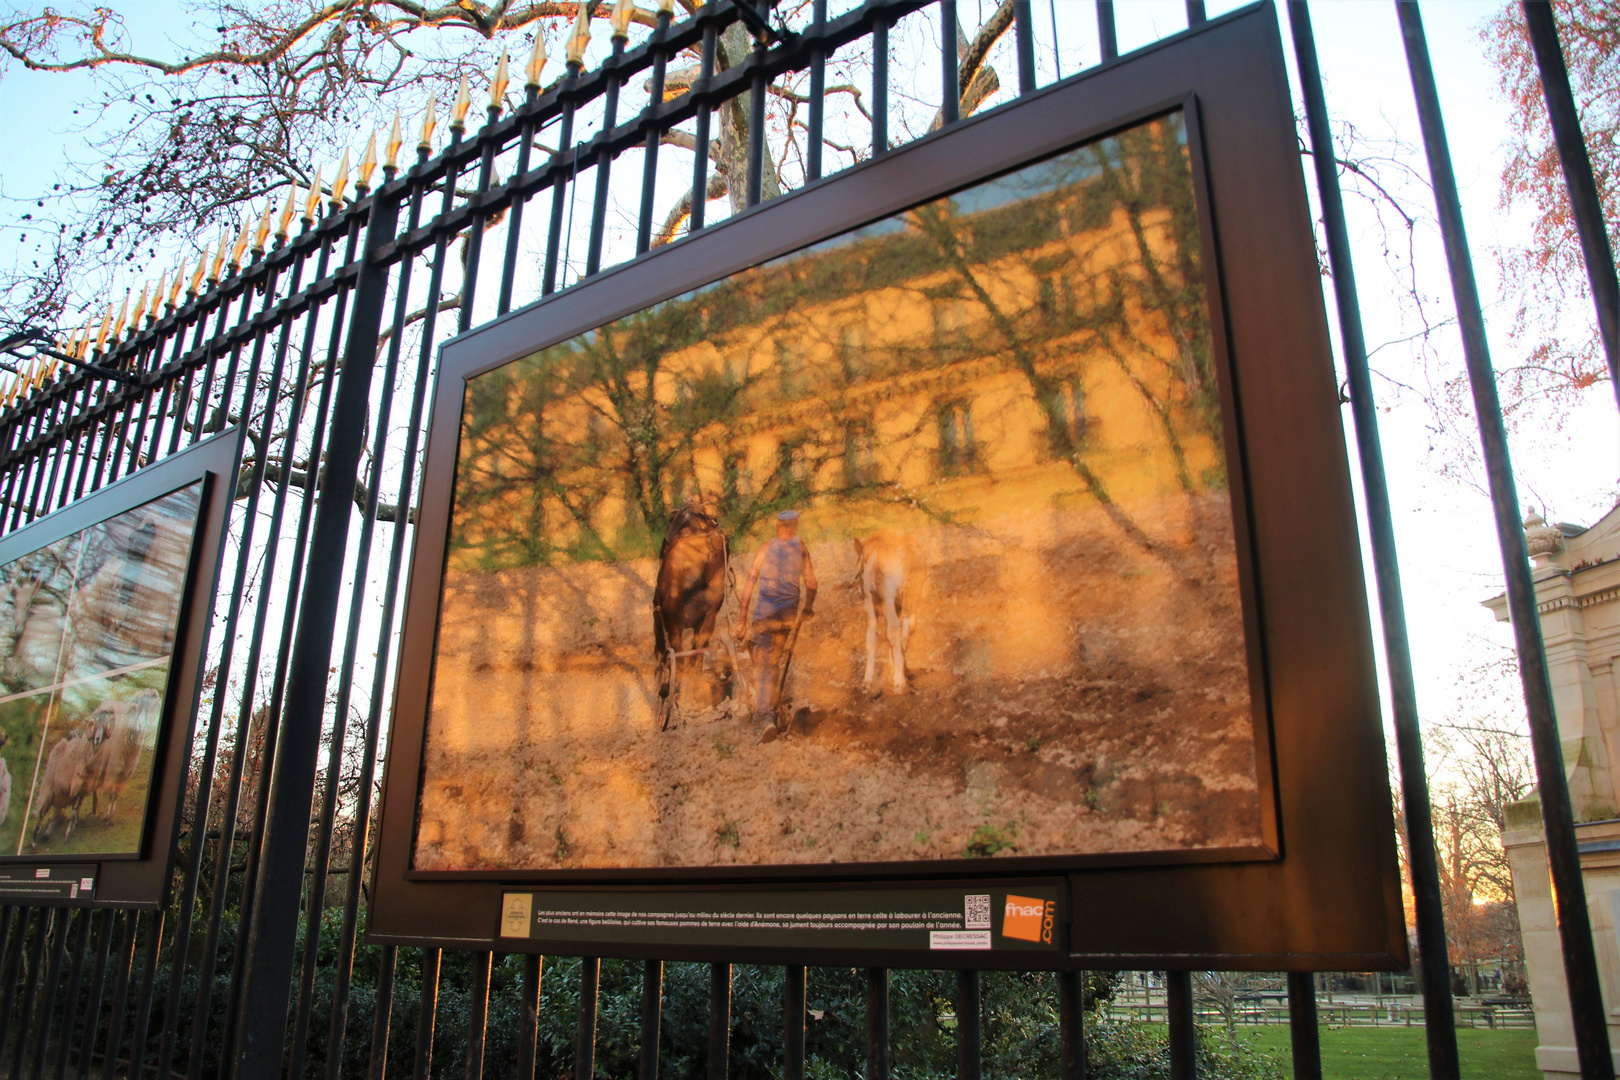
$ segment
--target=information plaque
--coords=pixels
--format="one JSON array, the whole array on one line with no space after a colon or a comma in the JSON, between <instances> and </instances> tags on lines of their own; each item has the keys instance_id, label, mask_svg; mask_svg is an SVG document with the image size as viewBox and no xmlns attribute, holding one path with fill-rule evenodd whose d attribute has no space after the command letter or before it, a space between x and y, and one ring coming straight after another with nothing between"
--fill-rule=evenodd
<instances>
[{"instance_id":1,"label":"information plaque","mask_svg":"<svg viewBox=\"0 0 1620 1080\"><path fill-rule=\"evenodd\" d=\"M1062 952L1065 947L1062 880L932 887L639 892L559 889L510 891L503 893L499 935L505 948L522 939L547 947L613 942L779 949L865 949L915 953Z\"/></svg>"}]
</instances>

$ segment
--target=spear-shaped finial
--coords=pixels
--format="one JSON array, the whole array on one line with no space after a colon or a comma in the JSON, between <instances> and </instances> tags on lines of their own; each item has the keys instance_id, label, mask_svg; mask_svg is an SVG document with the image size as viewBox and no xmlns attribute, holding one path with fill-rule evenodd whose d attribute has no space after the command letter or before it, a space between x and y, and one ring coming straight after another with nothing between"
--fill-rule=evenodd
<instances>
[{"instance_id":1,"label":"spear-shaped finial","mask_svg":"<svg viewBox=\"0 0 1620 1080\"><path fill-rule=\"evenodd\" d=\"M104 316L96 338L96 348L98 352L104 351L108 337L112 330L114 309L114 305L110 302Z\"/></svg>"},{"instance_id":2,"label":"spear-shaped finial","mask_svg":"<svg viewBox=\"0 0 1620 1080\"><path fill-rule=\"evenodd\" d=\"M184 274L184 261L175 269L167 305L171 311L177 307L179 296L183 288Z\"/></svg>"},{"instance_id":3,"label":"spear-shaped finial","mask_svg":"<svg viewBox=\"0 0 1620 1080\"><path fill-rule=\"evenodd\" d=\"M148 322L155 322L159 316L159 310L168 291L168 275L169 271L165 268L160 275L160 280L152 296L151 310L148 314Z\"/></svg>"},{"instance_id":4,"label":"spear-shaped finial","mask_svg":"<svg viewBox=\"0 0 1620 1080\"><path fill-rule=\"evenodd\" d=\"M391 177L397 169L397 158L403 144L402 125L400 112L396 107L396 112L386 147L386 153L384 165L385 174Z\"/></svg>"},{"instance_id":5,"label":"spear-shaped finial","mask_svg":"<svg viewBox=\"0 0 1620 1080\"><path fill-rule=\"evenodd\" d=\"M210 256L210 248L205 244L196 269L190 280L189 293L192 297L199 295L202 281L205 275Z\"/></svg>"},{"instance_id":6,"label":"spear-shaped finial","mask_svg":"<svg viewBox=\"0 0 1620 1080\"><path fill-rule=\"evenodd\" d=\"M295 201L296 187L289 187L278 221L277 235L278 243L283 243L288 239L290 223L295 214Z\"/></svg>"},{"instance_id":7,"label":"spear-shaped finial","mask_svg":"<svg viewBox=\"0 0 1620 1080\"><path fill-rule=\"evenodd\" d=\"M537 90L541 84L541 77L544 71L547 60L544 49L544 37L537 29L529 60L525 68L526 86Z\"/></svg>"},{"instance_id":8,"label":"spear-shaped finial","mask_svg":"<svg viewBox=\"0 0 1620 1080\"><path fill-rule=\"evenodd\" d=\"M489 110L497 114L502 107L509 82L508 70L509 66L509 58L507 48L503 46L503 50L490 87Z\"/></svg>"},{"instance_id":9,"label":"spear-shaped finial","mask_svg":"<svg viewBox=\"0 0 1620 1080\"><path fill-rule=\"evenodd\" d=\"M43 379L42 381L47 382L54 380L61 364L58 358L52 357L46 366Z\"/></svg>"},{"instance_id":10,"label":"spear-shaped finial","mask_svg":"<svg viewBox=\"0 0 1620 1080\"><path fill-rule=\"evenodd\" d=\"M317 169L312 175L307 191L302 219L307 225L312 225L315 220L321 197L321 169Z\"/></svg>"},{"instance_id":11,"label":"spear-shaped finial","mask_svg":"<svg viewBox=\"0 0 1620 1080\"><path fill-rule=\"evenodd\" d=\"M452 108L452 118L449 126L454 131L462 131L465 127L465 118L470 106L470 89L467 77L464 73L460 81L457 95Z\"/></svg>"},{"instance_id":12,"label":"spear-shaped finial","mask_svg":"<svg viewBox=\"0 0 1620 1080\"><path fill-rule=\"evenodd\" d=\"M619 39L628 40L628 28L636 10L634 0L617 0L611 18L611 24L613 28L613 36Z\"/></svg>"},{"instance_id":13,"label":"spear-shaped finial","mask_svg":"<svg viewBox=\"0 0 1620 1080\"><path fill-rule=\"evenodd\" d=\"M266 242L271 230L274 211L274 199L267 199L266 205L255 233L253 248L256 255L262 256L266 249Z\"/></svg>"},{"instance_id":14,"label":"spear-shaped finial","mask_svg":"<svg viewBox=\"0 0 1620 1080\"><path fill-rule=\"evenodd\" d=\"M432 146L432 136L437 125L436 112L436 101L430 92L427 101L418 146L419 151L431 152Z\"/></svg>"},{"instance_id":15,"label":"spear-shaped finial","mask_svg":"<svg viewBox=\"0 0 1620 1080\"><path fill-rule=\"evenodd\" d=\"M370 178L377 165L376 142L376 134L374 130L370 135L357 170L356 186L358 191L362 193L370 189Z\"/></svg>"},{"instance_id":16,"label":"spear-shaped finial","mask_svg":"<svg viewBox=\"0 0 1620 1080\"><path fill-rule=\"evenodd\" d=\"M142 317L145 313L148 300L150 282L143 282L143 287L135 308L130 325L132 332L138 329Z\"/></svg>"},{"instance_id":17,"label":"spear-shaped finial","mask_svg":"<svg viewBox=\"0 0 1620 1080\"><path fill-rule=\"evenodd\" d=\"M228 230L222 233L209 275L209 281L215 285L221 280L223 268L228 256L229 244L229 234Z\"/></svg>"},{"instance_id":18,"label":"spear-shaped finial","mask_svg":"<svg viewBox=\"0 0 1620 1080\"><path fill-rule=\"evenodd\" d=\"M329 202L335 208L341 207L343 195L348 182L350 151L346 148L338 167L332 183L332 189Z\"/></svg>"},{"instance_id":19,"label":"spear-shaped finial","mask_svg":"<svg viewBox=\"0 0 1620 1080\"><path fill-rule=\"evenodd\" d=\"M244 213L237 237L232 249L230 263L233 271L239 269L250 241L252 220L251 215Z\"/></svg>"},{"instance_id":20,"label":"spear-shaped finial","mask_svg":"<svg viewBox=\"0 0 1620 1080\"><path fill-rule=\"evenodd\" d=\"M132 290L126 290L126 295L123 301L119 314L112 332L112 338L116 340L121 339L128 319L129 306Z\"/></svg>"},{"instance_id":21,"label":"spear-shaped finial","mask_svg":"<svg viewBox=\"0 0 1620 1080\"><path fill-rule=\"evenodd\" d=\"M590 0L578 0L576 18L572 32L566 44L566 57L569 64L582 67L584 55L590 43L591 35L590 24Z\"/></svg>"}]
</instances>

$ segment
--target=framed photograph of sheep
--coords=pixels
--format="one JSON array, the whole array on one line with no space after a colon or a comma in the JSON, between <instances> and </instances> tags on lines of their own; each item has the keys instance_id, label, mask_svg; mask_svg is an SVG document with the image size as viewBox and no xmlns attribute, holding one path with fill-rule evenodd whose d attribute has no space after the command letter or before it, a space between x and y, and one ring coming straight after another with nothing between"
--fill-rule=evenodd
<instances>
[{"instance_id":1,"label":"framed photograph of sheep","mask_svg":"<svg viewBox=\"0 0 1620 1080\"><path fill-rule=\"evenodd\" d=\"M196 697L197 658L189 652L201 646L195 600L200 566L217 569L222 498L215 477L230 470L239 441L234 430L150 467L0 540L0 823L0 857L9 860L129 863L152 859L154 844L166 840L154 826L160 816L172 823L172 794L179 775L168 751L184 749L185 739L171 738L178 718L187 729ZM98 888L97 898L135 899L110 880ZM204 596L199 613L206 622L210 596Z\"/></svg>"},{"instance_id":2,"label":"framed photograph of sheep","mask_svg":"<svg viewBox=\"0 0 1620 1080\"><path fill-rule=\"evenodd\" d=\"M1068 950L1088 963L1283 967L1332 955L1370 968L1394 963L1405 949L1364 591L1324 314L1274 12L1258 5L802 188L446 345L435 390L385 787L373 935L397 943L492 936L503 902L550 912L546 889L751 889L1064 875ZM1219 912L1271 911L1240 926Z\"/></svg>"}]
</instances>

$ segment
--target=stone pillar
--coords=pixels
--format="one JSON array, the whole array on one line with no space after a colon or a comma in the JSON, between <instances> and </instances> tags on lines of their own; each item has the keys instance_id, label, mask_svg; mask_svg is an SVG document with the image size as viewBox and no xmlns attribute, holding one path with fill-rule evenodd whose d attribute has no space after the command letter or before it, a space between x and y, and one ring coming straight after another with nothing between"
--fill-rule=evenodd
<instances>
[{"instance_id":1,"label":"stone pillar","mask_svg":"<svg viewBox=\"0 0 1620 1080\"><path fill-rule=\"evenodd\" d=\"M1526 542L1534 562L1537 597L1567 775L1576 817L1584 883L1605 1000L1609 1010L1611 1047L1620 1046L1620 825L1620 705L1616 695L1615 661L1620 658L1620 510L1619 506L1590 529L1550 524L1532 511L1525 518ZM1547 1077L1574 1080L1579 1074L1538 799L1531 798L1510 806L1501 839L1510 863L1538 1032L1537 1064ZM1501 622L1508 619L1504 596L1485 602Z\"/></svg>"}]
</instances>

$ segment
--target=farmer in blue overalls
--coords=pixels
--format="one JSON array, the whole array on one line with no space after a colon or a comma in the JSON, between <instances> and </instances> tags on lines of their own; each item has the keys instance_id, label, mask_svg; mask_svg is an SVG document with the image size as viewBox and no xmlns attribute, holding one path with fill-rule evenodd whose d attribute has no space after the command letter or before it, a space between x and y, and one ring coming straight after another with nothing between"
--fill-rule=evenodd
<instances>
[{"instance_id":1,"label":"farmer in blue overalls","mask_svg":"<svg viewBox=\"0 0 1620 1080\"><path fill-rule=\"evenodd\" d=\"M778 667L788 661L794 634L800 622L811 615L818 584L807 548L798 537L799 512L786 509L777 515L774 538L759 550L752 561L742 596L739 640L750 641L756 676L754 719L762 742L772 742L778 735L776 710L782 678Z\"/></svg>"}]
</instances>

